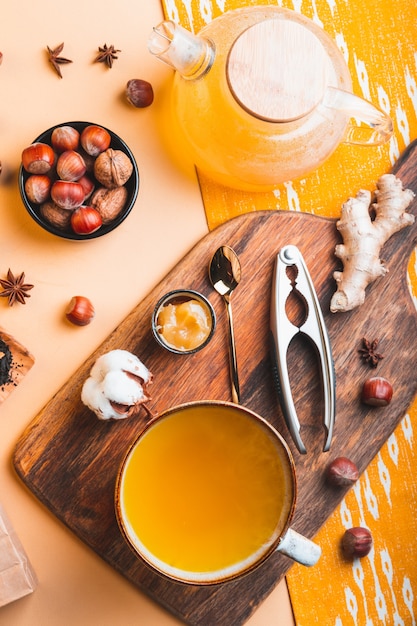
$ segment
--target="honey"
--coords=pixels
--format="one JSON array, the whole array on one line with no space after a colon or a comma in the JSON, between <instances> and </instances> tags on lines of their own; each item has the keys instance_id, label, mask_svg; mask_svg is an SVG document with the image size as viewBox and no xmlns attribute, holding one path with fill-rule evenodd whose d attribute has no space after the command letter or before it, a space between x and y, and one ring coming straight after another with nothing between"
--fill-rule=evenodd
<instances>
[{"instance_id":1,"label":"honey","mask_svg":"<svg viewBox=\"0 0 417 626\"><path fill-rule=\"evenodd\" d=\"M290 513L294 496L291 468L282 445L270 427L251 415L232 406L197 404L176 409L155 421L145 432L131 451L124 466L120 487L120 513L130 540L142 556L158 569L172 575L189 580L201 573L226 576L250 567L269 553L272 545L282 533Z\"/></svg>"},{"instance_id":2,"label":"honey","mask_svg":"<svg viewBox=\"0 0 417 626\"><path fill-rule=\"evenodd\" d=\"M167 345L181 351L188 351L196 349L204 343L209 337L212 327L212 322L210 313L204 303L194 299L184 301L168 303L161 307L157 317L157 329L163 340Z\"/></svg>"}]
</instances>

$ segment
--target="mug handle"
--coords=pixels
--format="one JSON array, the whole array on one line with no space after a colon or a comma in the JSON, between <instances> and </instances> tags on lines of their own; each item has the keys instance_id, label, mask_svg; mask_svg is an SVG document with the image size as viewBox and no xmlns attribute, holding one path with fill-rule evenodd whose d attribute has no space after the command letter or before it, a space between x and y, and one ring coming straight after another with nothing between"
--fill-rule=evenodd
<instances>
[{"instance_id":1,"label":"mug handle","mask_svg":"<svg viewBox=\"0 0 417 626\"><path fill-rule=\"evenodd\" d=\"M321 555L321 548L314 542L289 527L276 549L279 552L299 563L306 566L312 566L316 564Z\"/></svg>"},{"instance_id":2,"label":"mug handle","mask_svg":"<svg viewBox=\"0 0 417 626\"><path fill-rule=\"evenodd\" d=\"M332 87L327 87L323 100L321 104L326 107L343 112L347 117L352 118L349 123L347 129L347 133L344 140L345 143L374 146L382 144L389 140L393 133L393 124L391 118L384 112L376 107L370 102L359 97L349 92Z\"/></svg>"}]
</instances>

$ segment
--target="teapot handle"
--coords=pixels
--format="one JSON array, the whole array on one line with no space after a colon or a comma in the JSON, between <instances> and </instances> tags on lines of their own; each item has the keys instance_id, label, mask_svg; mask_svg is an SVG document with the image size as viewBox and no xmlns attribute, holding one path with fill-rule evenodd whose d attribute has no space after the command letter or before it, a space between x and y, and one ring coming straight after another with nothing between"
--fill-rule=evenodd
<instances>
[{"instance_id":1,"label":"teapot handle","mask_svg":"<svg viewBox=\"0 0 417 626\"><path fill-rule=\"evenodd\" d=\"M306 537L300 534L291 528L288 529L275 550L281 553L299 563L306 566L312 566L316 564L321 555L321 547Z\"/></svg>"},{"instance_id":2,"label":"teapot handle","mask_svg":"<svg viewBox=\"0 0 417 626\"><path fill-rule=\"evenodd\" d=\"M393 133L393 126L391 118L384 112L376 107L371 103L351 93L331 87L327 87L322 103L326 107L344 112L348 117L352 118L348 125L346 135L344 142L352 144L373 146L382 144L389 140Z\"/></svg>"}]
</instances>

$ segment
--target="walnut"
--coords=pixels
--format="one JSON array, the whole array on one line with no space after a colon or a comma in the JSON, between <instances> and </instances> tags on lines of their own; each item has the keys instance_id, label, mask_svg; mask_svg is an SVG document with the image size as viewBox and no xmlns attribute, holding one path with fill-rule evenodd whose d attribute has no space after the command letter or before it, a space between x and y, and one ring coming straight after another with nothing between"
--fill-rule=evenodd
<instances>
[{"instance_id":1,"label":"walnut","mask_svg":"<svg viewBox=\"0 0 417 626\"><path fill-rule=\"evenodd\" d=\"M130 177L133 171L133 165L129 157L122 151L110 148L98 155L94 164L94 174L99 183L101 183L105 188L112 189L124 185Z\"/></svg>"},{"instance_id":2,"label":"walnut","mask_svg":"<svg viewBox=\"0 0 417 626\"><path fill-rule=\"evenodd\" d=\"M120 213L125 205L128 194L126 187L122 186L113 189L109 189L102 187L96 190L92 196L90 204L100 213L103 224L107 224L113 221Z\"/></svg>"},{"instance_id":3,"label":"walnut","mask_svg":"<svg viewBox=\"0 0 417 626\"><path fill-rule=\"evenodd\" d=\"M46 220L53 226L61 230L69 230L70 228L72 211L60 208L53 201L43 203L40 207L40 215Z\"/></svg>"}]
</instances>

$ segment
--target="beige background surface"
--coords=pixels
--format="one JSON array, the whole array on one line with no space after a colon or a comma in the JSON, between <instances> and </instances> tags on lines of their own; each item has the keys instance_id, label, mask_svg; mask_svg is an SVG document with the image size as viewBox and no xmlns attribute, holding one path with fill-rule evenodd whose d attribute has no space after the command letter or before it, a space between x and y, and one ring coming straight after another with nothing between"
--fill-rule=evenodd
<instances>
[{"instance_id":1,"label":"beige background surface","mask_svg":"<svg viewBox=\"0 0 417 626\"><path fill-rule=\"evenodd\" d=\"M147 2L76 0L63 9L62 4L46 0L41 5L24 0L3 5L0 26L0 50L4 53L0 71L0 159L4 167L0 180L0 277L5 277L9 266L15 274L25 271L27 281L35 285L25 306L8 307L6 299L0 299L0 326L27 347L35 356L34 368L0 407L0 498L40 579L37 592L0 609L0 624L15 626L88 626L172 625L178 622L137 590L87 548L59 522L22 485L12 469L11 456L16 441L31 420L94 349L169 270L207 231L203 206L194 172L180 171L169 161L160 132L162 87L169 71L149 56L145 45L153 26L163 19L159 0ZM100 239L81 243L61 240L41 230L27 214L19 197L16 175L22 149L44 130L53 125L74 120L85 120L105 125L125 139L136 157L141 177L139 196L132 214L115 232ZM292 623L288 596L283 582L248 622L252 626L279 626ZM129 78L143 78L152 82L156 96L154 106L140 111L129 106L123 99L124 86ZM96 307L96 318L90 326L80 328L69 325L62 314L71 296L80 294L89 297ZM53 47L65 41L63 54L74 62L62 67L63 79L59 79L47 62L46 45ZM112 69L93 63L98 47L106 43L122 50Z\"/></svg>"}]
</instances>

